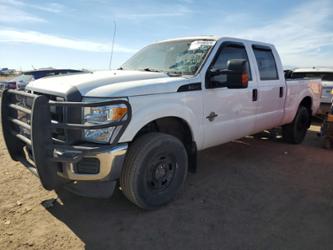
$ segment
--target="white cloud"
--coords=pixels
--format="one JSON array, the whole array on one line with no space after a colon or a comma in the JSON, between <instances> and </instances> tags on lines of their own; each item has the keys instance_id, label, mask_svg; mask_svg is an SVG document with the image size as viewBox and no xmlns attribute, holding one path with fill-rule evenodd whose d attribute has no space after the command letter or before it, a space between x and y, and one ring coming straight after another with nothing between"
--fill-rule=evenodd
<instances>
[{"instance_id":1,"label":"white cloud","mask_svg":"<svg viewBox=\"0 0 333 250\"><path fill-rule=\"evenodd\" d=\"M180 2L182 2L186 4L193 4L193 0L180 0Z\"/></svg>"},{"instance_id":2,"label":"white cloud","mask_svg":"<svg viewBox=\"0 0 333 250\"><path fill-rule=\"evenodd\" d=\"M7 29L1 30L0 28L0 43L25 43L49 46L70 49L92 52L109 52L111 47L111 43L104 43L92 41L61 37L59 36L53 35L32 31L11 30ZM131 53L135 52L136 50L128 48L123 47L115 44L114 48L114 52Z\"/></svg>"},{"instance_id":3,"label":"white cloud","mask_svg":"<svg viewBox=\"0 0 333 250\"><path fill-rule=\"evenodd\" d=\"M333 11L332 13L333 6L332 2L324 0L325 1L313 1L299 6L295 9L292 10L285 16L264 26L252 28L242 32L233 33L233 35L244 38L269 42L274 43L282 56L282 60L285 64L299 66L333 65L332 54L322 49L327 46L333 46L333 32L327 28L327 25L332 25Z\"/></svg>"},{"instance_id":4,"label":"white cloud","mask_svg":"<svg viewBox=\"0 0 333 250\"><path fill-rule=\"evenodd\" d=\"M37 5L31 5L33 4L27 5L31 8L32 8L43 11L54 13L59 13L63 11L64 10L64 6L58 3L48 3L50 4L45 4L41 6Z\"/></svg>"},{"instance_id":5,"label":"white cloud","mask_svg":"<svg viewBox=\"0 0 333 250\"><path fill-rule=\"evenodd\" d=\"M0 22L5 23L13 23L30 22L45 22L47 21L41 18L30 14L22 10L8 6L4 5L0 5Z\"/></svg>"},{"instance_id":6,"label":"white cloud","mask_svg":"<svg viewBox=\"0 0 333 250\"><path fill-rule=\"evenodd\" d=\"M154 13L136 14L126 14L116 15L116 18L123 19L121 18L128 19L147 18L165 17L169 17L182 16L185 14L181 12L161 12L159 13Z\"/></svg>"},{"instance_id":7,"label":"white cloud","mask_svg":"<svg viewBox=\"0 0 333 250\"><path fill-rule=\"evenodd\" d=\"M193 11L185 6L180 4L179 5L169 6L165 7L164 5L160 5L158 9L154 8L147 8L146 7L144 11L137 11L134 13L127 9L125 10L119 10L115 11L114 15L116 19L130 19L132 20L153 18L174 17L178 17L187 15L193 13Z\"/></svg>"},{"instance_id":8,"label":"white cloud","mask_svg":"<svg viewBox=\"0 0 333 250\"><path fill-rule=\"evenodd\" d=\"M0 22L5 23L26 23L24 22L34 23L47 22L46 20L40 17L30 13L29 9L33 9L46 12L55 13L59 13L63 11L64 7L63 5L56 3L47 3L42 5L30 4L26 2L18 0L0 0Z\"/></svg>"},{"instance_id":9,"label":"white cloud","mask_svg":"<svg viewBox=\"0 0 333 250\"><path fill-rule=\"evenodd\" d=\"M8 4L16 6L23 6L24 4L22 1L18 0L0 0L0 3L4 4Z\"/></svg>"},{"instance_id":10,"label":"white cloud","mask_svg":"<svg viewBox=\"0 0 333 250\"><path fill-rule=\"evenodd\" d=\"M24 1L18 0L0 0L0 3L3 5L11 6L12 8L16 7L17 8L31 8L43 11L55 13L63 12L64 6L61 4L53 2L49 3L44 3L41 5L34 4L28 3Z\"/></svg>"}]
</instances>

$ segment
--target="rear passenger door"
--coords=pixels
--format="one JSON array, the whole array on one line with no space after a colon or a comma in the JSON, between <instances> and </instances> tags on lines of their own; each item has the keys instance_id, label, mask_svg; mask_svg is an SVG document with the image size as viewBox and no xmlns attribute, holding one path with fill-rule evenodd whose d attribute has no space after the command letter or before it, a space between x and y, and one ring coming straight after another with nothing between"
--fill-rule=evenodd
<instances>
[{"instance_id":1,"label":"rear passenger door","mask_svg":"<svg viewBox=\"0 0 333 250\"><path fill-rule=\"evenodd\" d=\"M276 58L278 58L278 55L274 55L275 51L271 48L267 46L257 45L252 45L255 60L256 60L256 68L258 79L257 114L256 125L256 133L265 129L269 129L280 125L284 112L284 105L286 90L285 82L283 77L279 76L279 71L277 67L278 63L276 62Z\"/></svg>"}]
</instances>

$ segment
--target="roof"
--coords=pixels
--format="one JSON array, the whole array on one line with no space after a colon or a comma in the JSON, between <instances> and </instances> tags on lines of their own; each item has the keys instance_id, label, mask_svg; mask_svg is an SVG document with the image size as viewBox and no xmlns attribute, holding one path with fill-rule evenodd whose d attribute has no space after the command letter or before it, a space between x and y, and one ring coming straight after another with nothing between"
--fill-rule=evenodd
<instances>
[{"instance_id":1,"label":"roof","mask_svg":"<svg viewBox=\"0 0 333 250\"><path fill-rule=\"evenodd\" d=\"M169 39L161 41L159 42L169 42L174 41L191 40L215 40L215 41L219 39L221 37L210 35L205 35L201 36L197 36L187 37L182 37L171 39Z\"/></svg>"},{"instance_id":2,"label":"roof","mask_svg":"<svg viewBox=\"0 0 333 250\"><path fill-rule=\"evenodd\" d=\"M202 35L204 36L199 36L183 37L172 39L165 40L157 42L157 43L170 42L174 41L193 40L210 40L217 41L223 38L224 39L228 40L229 39L238 42L247 42L254 43L259 45L268 46L274 46L274 45L269 43L258 41L245 39L233 37L222 36L206 35Z\"/></svg>"}]
</instances>

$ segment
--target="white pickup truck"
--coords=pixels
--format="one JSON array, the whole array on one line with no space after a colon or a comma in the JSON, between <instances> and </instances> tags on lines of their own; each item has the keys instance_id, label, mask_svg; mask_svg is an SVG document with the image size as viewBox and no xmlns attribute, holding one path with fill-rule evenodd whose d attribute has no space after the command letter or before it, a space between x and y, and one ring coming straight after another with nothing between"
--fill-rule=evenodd
<instances>
[{"instance_id":1,"label":"white pickup truck","mask_svg":"<svg viewBox=\"0 0 333 250\"><path fill-rule=\"evenodd\" d=\"M1 107L1 121L4 140L12 159L21 162L39 177L43 186L50 191L65 183L72 191L93 190L97 192L108 191L110 195L119 179L121 189L126 197L140 207L146 209L157 208L171 201L184 184L188 170L195 171L197 151L211 147L271 128L282 126L283 136L286 141L294 144L301 143L310 125L311 115L315 114L319 106L321 89L320 80L297 80L285 81L280 59L275 47L270 44L233 38L204 36L169 40L150 45L142 49L117 70L46 78L30 82L25 91L5 90L2 96Z\"/></svg>"}]
</instances>

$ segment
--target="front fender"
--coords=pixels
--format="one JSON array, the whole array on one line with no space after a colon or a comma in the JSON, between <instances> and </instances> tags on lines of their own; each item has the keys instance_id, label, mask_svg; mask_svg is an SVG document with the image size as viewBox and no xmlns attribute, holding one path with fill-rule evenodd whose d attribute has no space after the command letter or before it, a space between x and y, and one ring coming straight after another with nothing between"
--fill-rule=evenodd
<instances>
[{"instance_id":1,"label":"front fender","mask_svg":"<svg viewBox=\"0 0 333 250\"><path fill-rule=\"evenodd\" d=\"M146 125L151 122L160 118L169 117L175 117L184 120L190 128L194 140L197 144L198 149L202 148L203 136L201 123L202 111L201 92L196 94L178 93L156 95L142 96L130 97L129 101L132 107L132 118L128 126L119 141L120 143L125 142L131 142L139 131Z\"/></svg>"}]
</instances>

